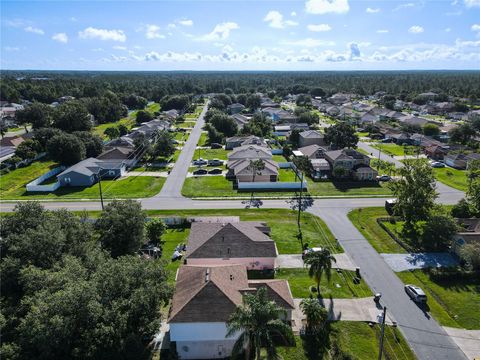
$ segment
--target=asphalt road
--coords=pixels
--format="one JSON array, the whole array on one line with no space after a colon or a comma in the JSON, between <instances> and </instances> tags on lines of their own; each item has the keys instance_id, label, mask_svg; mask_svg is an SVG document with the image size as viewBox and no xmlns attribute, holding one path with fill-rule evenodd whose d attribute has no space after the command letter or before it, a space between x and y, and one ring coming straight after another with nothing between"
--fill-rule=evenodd
<instances>
[{"instance_id":1,"label":"asphalt road","mask_svg":"<svg viewBox=\"0 0 480 360\"><path fill-rule=\"evenodd\" d=\"M153 197L153 199L160 198L177 198L181 197L181 190L186 177L198 142L202 133L202 129L205 123L204 117L208 107L208 101L204 107L200 115L197 119L196 123L189 136L188 140L184 143L183 148L176 162L160 192L160 193Z\"/></svg>"}]
</instances>

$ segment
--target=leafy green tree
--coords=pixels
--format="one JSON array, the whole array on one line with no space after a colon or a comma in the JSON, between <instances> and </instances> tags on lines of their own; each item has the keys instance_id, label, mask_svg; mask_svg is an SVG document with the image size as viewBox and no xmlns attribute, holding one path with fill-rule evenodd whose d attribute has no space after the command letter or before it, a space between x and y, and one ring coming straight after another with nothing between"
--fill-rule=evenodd
<instances>
[{"instance_id":1,"label":"leafy green tree","mask_svg":"<svg viewBox=\"0 0 480 360\"><path fill-rule=\"evenodd\" d=\"M286 310L280 307L273 301L268 298L267 289L263 286L254 294L246 294L244 297L244 305L238 306L227 322L227 338L235 335L241 333L232 350L232 358L243 354L246 359L250 359L261 360L261 349L265 348L267 355L267 359L277 359L279 358L275 343L273 338L281 338L287 344L293 345L295 342L292 330L290 326L279 319L286 314Z\"/></svg>"},{"instance_id":2,"label":"leafy green tree","mask_svg":"<svg viewBox=\"0 0 480 360\"><path fill-rule=\"evenodd\" d=\"M440 131L439 127L437 125L428 123L423 126L423 134L427 136L434 136L439 135Z\"/></svg>"},{"instance_id":3,"label":"leafy green tree","mask_svg":"<svg viewBox=\"0 0 480 360\"><path fill-rule=\"evenodd\" d=\"M146 214L142 211L140 202L131 200L119 201L116 200L109 203L98 219L95 224L95 228L99 234L100 240L103 247L109 251L112 257L117 257L136 253L144 242L144 225L146 218Z\"/></svg>"},{"instance_id":4,"label":"leafy green tree","mask_svg":"<svg viewBox=\"0 0 480 360\"><path fill-rule=\"evenodd\" d=\"M144 110L141 110L137 112L136 117L136 123L139 124L153 120L153 118L154 118L152 114Z\"/></svg>"},{"instance_id":5,"label":"leafy green tree","mask_svg":"<svg viewBox=\"0 0 480 360\"><path fill-rule=\"evenodd\" d=\"M290 134L289 139L290 142L295 149L299 147L300 135L300 133L301 131L297 129L293 129Z\"/></svg>"},{"instance_id":6,"label":"leafy green tree","mask_svg":"<svg viewBox=\"0 0 480 360\"><path fill-rule=\"evenodd\" d=\"M271 136L272 130L272 121L266 116L260 112L256 112L251 120L242 128L241 133L247 135L253 135L266 138Z\"/></svg>"},{"instance_id":7,"label":"leafy green tree","mask_svg":"<svg viewBox=\"0 0 480 360\"><path fill-rule=\"evenodd\" d=\"M249 94L246 99L245 107L252 109L253 111L257 110L260 106L261 104L261 100L260 96L253 94Z\"/></svg>"},{"instance_id":8,"label":"leafy green tree","mask_svg":"<svg viewBox=\"0 0 480 360\"><path fill-rule=\"evenodd\" d=\"M317 299L309 298L303 299L300 303L300 308L302 312L306 317L306 331L307 335L315 335L319 334L323 332L326 326L328 319L328 314L327 310L323 307Z\"/></svg>"},{"instance_id":9,"label":"leafy green tree","mask_svg":"<svg viewBox=\"0 0 480 360\"><path fill-rule=\"evenodd\" d=\"M100 97L95 97L83 99L84 102L88 110L94 117L96 122L100 124L112 122L116 122L128 114L128 110L126 106L122 104L117 95L111 92L112 91L107 91L104 96Z\"/></svg>"},{"instance_id":10,"label":"leafy green tree","mask_svg":"<svg viewBox=\"0 0 480 360\"><path fill-rule=\"evenodd\" d=\"M35 140L39 143L39 147L40 151L46 151L47 144L49 140L55 136L59 135L64 133L60 129L54 128L39 128L41 129L36 129L34 133L33 138Z\"/></svg>"},{"instance_id":11,"label":"leafy green tree","mask_svg":"<svg viewBox=\"0 0 480 360\"><path fill-rule=\"evenodd\" d=\"M406 238L416 238L416 223L420 221L426 221L429 217L430 213L434 206L434 202L437 196L435 181L433 170L426 160L405 160L404 165L399 171L401 178L395 182L391 182L390 186L397 201L395 208L396 214L401 216L405 223L403 227L403 233Z\"/></svg>"},{"instance_id":12,"label":"leafy green tree","mask_svg":"<svg viewBox=\"0 0 480 360\"><path fill-rule=\"evenodd\" d=\"M331 272L332 262L336 262L336 259L331 254L328 248L321 249L323 250L308 253L305 257L304 262L308 267L309 271L309 277L314 279L316 283L317 293L320 297L320 283L324 273L327 278L329 282L331 278Z\"/></svg>"},{"instance_id":13,"label":"leafy green tree","mask_svg":"<svg viewBox=\"0 0 480 360\"><path fill-rule=\"evenodd\" d=\"M118 127L120 137L121 136L127 135L129 130L128 130L127 126L123 124L119 124Z\"/></svg>"},{"instance_id":14,"label":"leafy green tree","mask_svg":"<svg viewBox=\"0 0 480 360\"><path fill-rule=\"evenodd\" d=\"M83 103L77 100L73 100L64 103L55 108L53 115L53 126L67 132L82 131L90 131L93 125L89 114L87 109Z\"/></svg>"},{"instance_id":15,"label":"leafy green tree","mask_svg":"<svg viewBox=\"0 0 480 360\"><path fill-rule=\"evenodd\" d=\"M128 96L123 98L123 103L131 109L139 109L137 110L143 109L147 106L148 100L141 96L139 96L135 94L131 94Z\"/></svg>"},{"instance_id":16,"label":"leafy green tree","mask_svg":"<svg viewBox=\"0 0 480 360\"><path fill-rule=\"evenodd\" d=\"M314 112L310 111L306 112L304 112L298 116L298 122L303 123L307 123L308 125L312 125L316 124L318 125L320 118L318 114Z\"/></svg>"},{"instance_id":17,"label":"leafy green tree","mask_svg":"<svg viewBox=\"0 0 480 360\"><path fill-rule=\"evenodd\" d=\"M164 222L159 218L155 218L146 222L145 227L147 239L152 243L157 245L162 243L161 237L165 232L167 228Z\"/></svg>"},{"instance_id":18,"label":"leafy green tree","mask_svg":"<svg viewBox=\"0 0 480 360\"><path fill-rule=\"evenodd\" d=\"M209 143L222 143L224 138L223 134L216 130L217 129L210 124L206 124L205 128L207 131L208 135L208 139Z\"/></svg>"},{"instance_id":19,"label":"leafy green tree","mask_svg":"<svg viewBox=\"0 0 480 360\"><path fill-rule=\"evenodd\" d=\"M473 242L474 243L469 243L464 245L460 253L462 258L472 270L476 271L480 271L480 243L476 242L477 243Z\"/></svg>"},{"instance_id":20,"label":"leafy green tree","mask_svg":"<svg viewBox=\"0 0 480 360\"><path fill-rule=\"evenodd\" d=\"M120 136L120 132L118 128L116 127L107 127L104 132L105 135L109 137L109 139L113 140L114 139L118 138Z\"/></svg>"},{"instance_id":21,"label":"leafy green tree","mask_svg":"<svg viewBox=\"0 0 480 360\"><path fill-rule=\"evenodd\" d=\"M308 175L312 174L313 168L312 164L310 160L307 156L300 156L293 159L293 162L297 168L299 170L305 174Z\"/></svg>"},{"instance_id":22,"label":"leafy green tree","mask_svg":"<svg viewBox=\"0 0 480 360\"><path fill-rule=\"evenodd\" d=\"M451 211L451 215L456 218L467 218L472 217L472 215L469 202L464 198L462 198L458 203L453 206Z\"/></svg>"},{"instance_id":23,"label":"leafy green tree","mask_svg":"<svg viewBox=\"0 0 480 360\"><path fill-rule=\"evenodd\" d=\"M156 137L156 141L153 147L153 156L157 157L168 158L174 154L176 150L171 133L165 130L163 130L158 133Z\"/></svg>"},{"instance_id":24,"label":"leafy green tree","mask_svg":"<svg viewBox=\"0 0 480 360\"><path fill-rule=\"evenodd\" d=\"M225 114L215 114L210 118L209 122L218 132L222 133L225 137L230 137L236 134L238 130L238 127L233 118Z\"/></svg>"},{"instance_id":25,"label":"leafy green tree","mask_svg":"<svg viewBox=\"0 0 480 360\"><path fill-rule=\"evenodd\" d=\"M349 148L356 148L359 139L355 132L354 128L350 125L344 122L341 122L329 127L325 129L325 143L329 144L338 149Z\"/></svg>"},{"instance_id":26,"label":"leafy green tree","mask_svg":"<svg viewBox=\"0 0 480 360\"><path fill-rule=\"evenodd\" d=\"M26 126L28 123L32 124L33 129L39 129L37 128L47 127L51 126L52 122L52 108L44 103L35 102L30 105L26 107L22 110L17 111L15 115L17 123L25 126L25 130L28 131Z\"/></svg>"},{"instance_id":27,"label":"leafy green tree","mask_svg":"<svg viewBox=\"0 0 480 360\"><path fill-rule=\"evenodd\" d=\"M63 133L65 134L56 135L48 141L46 149L49 157L53 160L58 162L64 165L72 165L84 159L86 155L86 150L84 145L82 141L76 136L72 134Z\"/></svg>"},{"instance_id":28,"label":"leafy green tree","mask_svg":"<svg viewBox=\"0 0 480 360\"><path fill-rule=\"evenodd\" d=\"M76 136L80 140L81 140L85 147L86 153L86 157L95 157L99 155L103 152L104 145L102 140L99 135L90 132L84 131L79 131L71 133Z\"/></svg>"},{"instance_id":29,"label":"leafy green tree","mask_svg":"<svg viewBox=\"0 0 480 360\"><path fill-rule=\"evenodd\" d=\"M332 173L333 177L337 179L344 179L348 177L349 177L350 173L349 170L342 166L338 165L333 168Z\"/></svg>"},{"instance_id":30,"label":"leafy green tree","mask_svg":"<svg viewBox=\"0 0 480 360\"><path fill-rule=\"evenodd\" d=\"M15 151L15 155L21 158L22 160L33 159L38 155L38 151L40 150L40 145L36 140L28 139L27 139L19 145L18 146Z\"/></svg>"},{"instance_id":31,"label":"leafy green tree","mask_svg":"<svg viewBox=\"0 0 480 360\"><path fill-rule=\"evenodd\" d=\"M467 201L470 206L470 211L472 215L476 216L480 216L480 160L476 160L469 162L467 173L467 186L466 197Z\"/></svg>"},{"instance_id":32,"label":"leafy green tree","mask_svg":"<svg viewBox=\"0 0 480 360\"><path fill-rule=\"evenodd\" d=\"M455 143L463 144L465 145L472 140L476 133L475 129L469 124L467 123L465 124L461 124L454 128L449 131L450 141L450 142Z\"/></svg>"},{"instance_id":33,"label":"leafy green tree","mask_svg":"<svg viewBox=\"0 0 480 360\"><path fill-rule=\"evenodd\" d=\"M322 97L326 95L325 91L321 88L320 87L317 87L310 89L310 92L311 96L316 97Z\"/></svg>"},{"instance_id":34,"label":"leafy green tree","mask_svg":"<svg viewBox=\"0 0 480 360\"><path fill-rule=\"evenodd\" d=\"M452 238L457 231L458 227L456 222L451 215L438 211L434 211L429 217L428 219L420 224L420 232L421 234L418 245L423 249L427 251L445 251L452 242Z\"/></svg>"},{"instance_id":35,"label":"leafy green tree","mask_svg":"<svg viewBox=\"0 0 480 360\"><path fill-rule=\"evenodd\" d=\"M180 111L184 109L187 109L190 103L190 100L188 96L184 95L175 95L171 96L166 96L162 99L160 103L161 107L162 110L167 111L173 109L179 110Z\"/></svg>"}]
</instances>

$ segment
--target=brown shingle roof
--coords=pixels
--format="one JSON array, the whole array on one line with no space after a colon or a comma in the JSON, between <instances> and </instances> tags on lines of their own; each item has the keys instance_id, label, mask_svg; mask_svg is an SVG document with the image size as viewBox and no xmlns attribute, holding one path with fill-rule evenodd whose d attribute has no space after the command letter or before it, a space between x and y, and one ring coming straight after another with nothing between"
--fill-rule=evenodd
<instances>
[{"instance_id":1,"label":"brown shingle roof","mask_svg":"<svg viewBox=\"0 0 480 360\"><path fill-rule=\"evenodd\" d=\"M264 279L262 280L249 280L249 287L252 288L258 289L263 286L267 287L269 297L277 303L277 305L287 308L289 307L293 309L295 307L289 285L288 281L280 279Z\"/></svg>"},{"instance_id":2,"label":"brown shingle roof","mask_svg":"<svg viewBox=\"0 0 480 360\"><path fill-rule=\"evenodd\" d=\"M269 237L264 232L265 225L257 222L241 222L237 223L192 223L190 234L188 240L186 258L227 258L262 257L277 257L277 252L275 242Z\"/></svg>"}]
</instances>

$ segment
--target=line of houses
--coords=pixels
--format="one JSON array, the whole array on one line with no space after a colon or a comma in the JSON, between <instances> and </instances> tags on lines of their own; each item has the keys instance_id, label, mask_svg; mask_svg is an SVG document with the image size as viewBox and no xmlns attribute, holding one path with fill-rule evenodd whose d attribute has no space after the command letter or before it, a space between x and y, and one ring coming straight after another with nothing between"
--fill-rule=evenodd
<instances>
[{"instance_id":1,"label":"line of houses","mask_svg":"<svg viewBox=\"0 0 480 360\"><path fill-rule=\"evenodd\" d=\"M255 294L260 287L265 287L270 299L286 310L286 315L282 320L291 325L292 319L292 311L295 307L289 285L287 280L273 279L252 280L248 278L248 271L273 271L278 253L275 242L270 238L270 229L264 222L193 222L187 242L184 264L178 269L175 290L168 317L171 349L175 349L180 359L215 359L226 358L231 355L234 344L242 333L238 332L227 338L227 321L237 307L242 305L244 294Z\"/></svg>"}]
</instances>

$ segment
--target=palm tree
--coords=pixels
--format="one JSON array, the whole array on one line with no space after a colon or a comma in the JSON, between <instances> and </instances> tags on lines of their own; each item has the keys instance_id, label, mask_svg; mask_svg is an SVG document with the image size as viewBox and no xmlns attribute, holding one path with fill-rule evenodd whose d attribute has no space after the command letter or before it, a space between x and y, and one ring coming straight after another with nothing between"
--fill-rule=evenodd
<instances>
[{"instance_id":1,"label":"palm tree","mask_svg":"<svg viewBox=\"0 0 480 360\"><path fill-rule=\"evenodd\" d=\"M309 298L307 299L303 299L300 303L300 308L306 317L307 324L306 325L306 331L307 335L320 333L325 327L325 325L328 319L328 314L326 309L321 305L317 299Z\"/></svg>"},{"instance_id":2,"label":"palm tree","mask_svg":"<svg viewBox=\"0 0 480 360\"><path fill-rule=\"evenodd\" d=\"M252 171L252 182L255 183L256 174L257 175L261 175L262 172L265 168L265 163L262 159L258 159L256 160L250 160L249 166ZM250 201L250 206L254 206L255 201L254 196L254 191L252 190Z\"/></svg>"},{"instance_id":3,"label":"palm tree","mask_svg":"<svg viewBox=\"0 0 480 360\"><path fill-rule=\"evenodd\" d=\"M286 310L279 306L268 298L266 287L262 287L254 294L245 294L243 304L244 305L238 306L227 322L227 337L233 336L239 332L242 333L235 343L232 352L232 358L244 353L246 360L251 359L251 353L255 351L255 359L259 360L262 347L266 349L267 355L267 359L280 359L274 341L274 337L281 337L288 344L294 344L295 341L291 327L282 321L280 317L286 315Z\"/></svg>"},{"instance_id":4,"label":"palm tree","mask_svg":"<svg viewBox=\"0 0 480 360\"><path fill-rule=\"evenodd\" d=\"M307 254L304 260L305 264L309 266L309 276L315 280L317 285L317 293L320 297L320 283L324 272L329 282L331 277L331 273L332 261L336 262L336 260L331 254L328 248L321 249L323 250L312 252Z\"/></svg>"}]
</instances>

